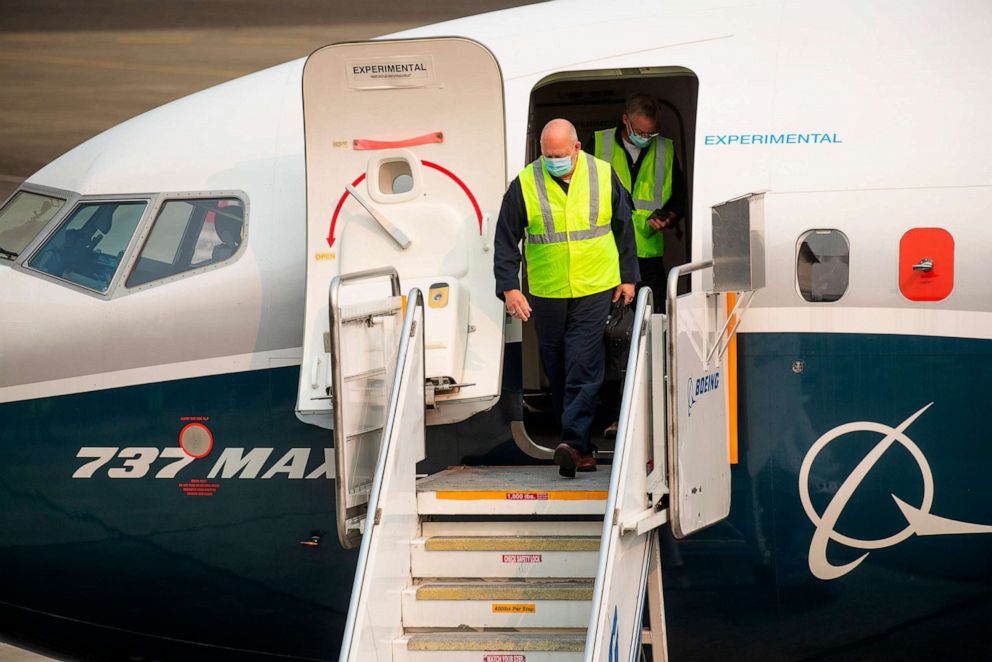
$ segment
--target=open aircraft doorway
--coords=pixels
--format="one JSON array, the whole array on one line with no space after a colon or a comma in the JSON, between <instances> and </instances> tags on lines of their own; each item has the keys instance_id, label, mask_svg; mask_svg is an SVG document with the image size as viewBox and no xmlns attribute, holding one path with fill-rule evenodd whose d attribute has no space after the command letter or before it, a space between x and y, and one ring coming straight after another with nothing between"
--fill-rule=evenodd
<instances>
[{"instance_id":1,"label":"open aircraft doorway","mask_svg":"<svg viewBox=\"0 0 992 662\"><path fill-rule=\"evenodd\" d=\"M634 95L648 95L656 101L660 111L659 134L671 140L674 148L673 162L683 177L684 210L674 227L664 230L664 250L663 261L666 272L673 267L690 262L693 231L692 201L697 109L699 83L695 73L683 67L669 66L560 72L549 75L536 84L530 95L525 163L529 163L540 156L540 132L549 120L559 117L567 119L575 125L583 151L594 154L595 132L621 126L627 100ZM536 455L540 453L526 437L539 447L553 447L558 443L559 425L552 413L547 380L540 360L536 333L532 320L522 324L521 359L522 391L524 404L522 422L514 430L518 443ZM604 431L616 418L619 411L619 383L608 375L602 392L595 425L593 443L607 456L613 447L613 439L604 435ZM689 291L689 278L680 281L679 294ZM665 292L655 291L656 300L664 301ZM522 274L526 283L526 268Z\"/></svg>"}]
</instances>

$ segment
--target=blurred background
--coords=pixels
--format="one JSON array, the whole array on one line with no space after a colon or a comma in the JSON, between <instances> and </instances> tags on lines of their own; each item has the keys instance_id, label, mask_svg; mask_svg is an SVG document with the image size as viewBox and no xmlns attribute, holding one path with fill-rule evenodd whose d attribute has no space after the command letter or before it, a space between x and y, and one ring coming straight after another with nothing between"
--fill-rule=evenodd
<instances>
[{"instance_id":1,"label":"blurred background","mask_svg":"<svg viewBox=\"0 0 992 662\"><path fill-rule=\"evenodd\" d=\"M0 0L0 195L1 203L21 182L51 160L98 133L147 110L230 79L309 54L318 47L335 42L361 40L417 26L532 3L527 0L375 0L362 2L339 0Z\"/></svg>"}]
</instances>

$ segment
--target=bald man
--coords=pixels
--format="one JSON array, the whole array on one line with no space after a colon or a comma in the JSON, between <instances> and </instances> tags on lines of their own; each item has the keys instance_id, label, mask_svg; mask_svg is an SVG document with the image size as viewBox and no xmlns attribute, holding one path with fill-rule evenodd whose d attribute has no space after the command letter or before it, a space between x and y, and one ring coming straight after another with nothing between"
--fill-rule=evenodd
<instances>
[{"instance_id":1,"label":"bald man","mask_svg":"<svg viewBox=\"0 0 992 662\"><path fill-rule=\"evenodd\" d=\"M508 313L524 322L533 315L543 366L551 386L553 408L562 425L562 442L555 448L554 459L563 477L574 477L576 471L596 471L596 462L590 440L597 395L604 377L605 348L603 335L611 301L631 302L639 275L630 196L608 164L581 150L574 125L562 118L548 122L541 133L541 158L526 166L510 185L503 199L495 233L494 269L497 295L505 301ZM525 240L528 294L522 292L519 280L521 240Z\"/></svg>"}]
</instances>

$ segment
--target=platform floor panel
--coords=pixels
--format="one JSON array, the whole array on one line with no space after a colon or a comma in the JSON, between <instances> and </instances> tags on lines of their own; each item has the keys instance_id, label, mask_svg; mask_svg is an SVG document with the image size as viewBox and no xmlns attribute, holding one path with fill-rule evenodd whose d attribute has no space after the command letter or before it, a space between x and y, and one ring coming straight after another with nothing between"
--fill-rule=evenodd
<instances>
[{"instance_id":1,"label":"platform floor panel","mask_svg":"<svg viewBox=\"0 0 992 662\"><path fill-rule=\"evenodd\" d=\"M606 494L609 488L610 468L607 464L596 471L577 473L575 478L564 478L558 475L558 467L554 465L528 466L463 466L453 467L417 481L417 492L436 491L484 492L594 492Z\"/></svg>"},{"instance_id":2,"label":"platform floor panel","mask_svg":"<svg viewBox=\"0 0 992 662\"><path fill-rule=\"evenodd\" d=\"M564 478L558 475L558 466L538 466L453 467L418 481L418 511L425 515L589 515L603 515L607 501L610 475L608 466L597 472L578 473L575 478Z\"/></svg>"}]
</instances>

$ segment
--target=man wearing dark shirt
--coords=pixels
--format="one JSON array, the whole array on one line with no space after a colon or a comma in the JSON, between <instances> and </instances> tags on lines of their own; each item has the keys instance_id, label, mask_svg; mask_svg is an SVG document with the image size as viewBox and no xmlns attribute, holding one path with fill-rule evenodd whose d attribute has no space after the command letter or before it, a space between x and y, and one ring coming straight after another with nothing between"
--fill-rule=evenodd
<instances>
[{"instance_id":1,"label":"man wearing dark shirt","mask_svg":"<svg viewBox=\"0 0 992 662\"><path fill-rule=\"evenodd\" d=\"M506 302L508 313L525 322L533 312L543 366L550 382L554 409L562 424L562 443L556 448L554 457L562 476L574 477L576 471L594 471L596 466L589 442L596 399L604 374L604 327L611 302L622 298L628 304L634 296L634 283L640 281L632 226L630 197L608 164L582 152L573 124L558 118L546 124L541 136L542 157L525 167L504 195L495 233L494 271L497 295ZM530 297L523 295L518 276L521 262L520 241L525 240Z\"/></svg>"}]
</instances>

